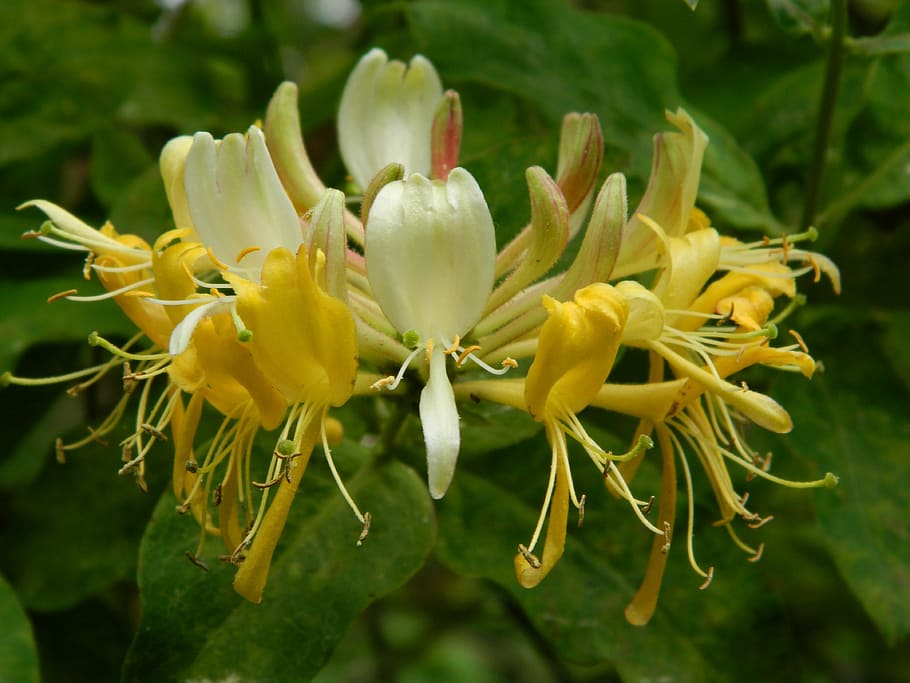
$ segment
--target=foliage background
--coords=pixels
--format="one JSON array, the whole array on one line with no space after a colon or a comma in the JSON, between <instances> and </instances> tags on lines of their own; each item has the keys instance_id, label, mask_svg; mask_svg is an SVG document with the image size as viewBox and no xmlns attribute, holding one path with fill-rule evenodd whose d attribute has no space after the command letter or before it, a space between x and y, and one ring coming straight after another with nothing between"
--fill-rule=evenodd
<instances>
[{"instance_id":1,"label":"foliage background","mask_svg":"<svg viewBox=\"0 0 910 683\"><path fill-rule=\"evenodd\" d=\"M77 434L106 414L119 389L109 385L70 399L58 388L6 388L0 395L4 442L0 467L0 681L318 680L482 681L903 680L910 665L910 548L905 484L910 453L910 309L903 280L910 244L910 1L867 0L850 3L849 41L816 223L822 232L816 248L834 257L843 271L844 294L835 298L825 284L807 288L811 305L793 320L826 370L812 381L758 374L748 382L767 389L790 410L798 427L787 439L749 436L775 452L775 473L805 479L830 469L842 477L838 489L806 493L751 486L776 521L757 533L767 546L763 561L752 565L711 525L711 498L701 490L697 541L701 558L718 569L713 586L703 593L675 543L657 616L644 630L626 625L621 613L641 576L649 542L628 513L607 497L589 501L585 528L571 530L566 556L540 588L526 592L513 582L510 555L532 525L547 466L545 448L533 426L503 411L477 410L464 418L466 446L451 493L433 506L425 493L419 432L408 397L390 409L369 402L344 410L346 439L337 456L354 492L380 521L362 550L352 547L356 531L326 472L311 466L262 607L246 605L230 591L231 569L218 563L212 542L205 574L182 557L197 542L195 523L172 513L166 447L152 454L149 495L117 476L117 445L92 445L56 463L53 437ZM129 328L112 305L43 304L49 294L81 284L79 260L18 237L41 222L35 211L14 212L23 199L47 197L97 225L109 217L119 229L153 236L171 221L157 171L157 151L172 135L206 129L217 135L243 129L259 116L280 80L298 81L307 149L329 182L344 183L331 119L347 72L366 48L377 45L403 60L420 50L463 97L466 121L463 161L484 186L503 243L528 216L523 169L535 163L554 169L560 118L568 110L597 112L608 142L604 170L626 172L634 206L648 176L651 134L666 127L662 110L684 104L712 137L699 200L718 226L747 235L797 230L804 206L829 31L826 0L703 0L695 11L670 0L485 0L351 3L314 0L197 0L170 8L151 1L6 0L0 8L0 367L31 377L64 372L93 362L87 333L126 334ZM608 446L627 435L628 425L594 414ZM332 26L323 10L349 6L360 13Z\"/></svg>"}]
</instances>

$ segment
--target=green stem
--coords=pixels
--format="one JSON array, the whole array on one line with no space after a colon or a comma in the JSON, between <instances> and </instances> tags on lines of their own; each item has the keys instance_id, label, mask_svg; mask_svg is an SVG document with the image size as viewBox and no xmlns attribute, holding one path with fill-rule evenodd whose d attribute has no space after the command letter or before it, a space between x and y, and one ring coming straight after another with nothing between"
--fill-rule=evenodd
<instances>
[{"instance_id":1,"label":"green stem","mask_svg":"<svg viewBox=\"0 0 910 683\"><path fill-rule=\"evenodd\" d=\"M846 0L833 0L831 6L831 17L832 29L828 45L827 67L820 102L813 153L801 227L806 228L813 224L818 207L837 96L843 67L847 17Z\"/></svg>"}]
</instances>

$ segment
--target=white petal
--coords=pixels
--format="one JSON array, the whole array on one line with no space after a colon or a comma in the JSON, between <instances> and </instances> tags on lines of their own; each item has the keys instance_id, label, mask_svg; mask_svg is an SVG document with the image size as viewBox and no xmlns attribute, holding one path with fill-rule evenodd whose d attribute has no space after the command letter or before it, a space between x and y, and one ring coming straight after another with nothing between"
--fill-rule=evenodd
<instances>
[{"instance_id":1,"label":"white petal","mask_svg":"<svg viewBox=\"0 0 910 683\"><path fill-rule=\"evenodd\" d=\"M249 129L247 138L240 134L230 134L217 144L209 133L197 133L186 159L184 176L187 202L194 226L203 244L210 247L221 262L232 265L242 251L251 247L259 247L260 251L247 255L240 264L256 281L266 255L273 249L280 246L295 252L302 241L302 233L298 216L282 185L269 155L262 132L254 126Z\"/></svg>"},{"instance_id":2,"label":"white petal","mask_svg":"<svg viewBox=\"0 0 910 683\"><path fill-rule=\"evenodd\" d=\"M395 162L404 164L406 174L415 172L430 175L430 142L433 118L443 94L441 82L432 64L420 55L415 56L407 67L398 60L389 61L384 51L376 48L367 53L358 63L348 79L339 105L338 124L339 147L347 168L356 183L364 189L376 173L389 163Z\"/></svg>"},{"instance_id":3,"label":"white petal","mask_svg":"<svg viewBox=\"0 0 910 683\"><path fill-rule=\"evenodd\" d=\"M235 301L234 297L223 297L197 307L185 316L181 322L176 325L172 331L169 341L168 353L175 357L185 351L189 344L196 327L205 317L210 317L230 309Z\"/></svg>"},{"instance_id":4,"label":"white petal","mask_svg":"<svg viewBox=\"0 0 910 683\"><path fill-rule=\"evenodd\" d=\"M193 137L185 135L170 140L163 148L159 160L159 166L165 188L167 198L171 208L176 228L191 228L193 224L187 200L184 179L185 166L188 153L193 143Z\"/></svg>"},{"instance_id":5,"label":"white petal","mask_svg":"<svg viewBox=\"0 0 910 683\"><path fill-rule=\"evenodd\" d=\"M444 496L453 478L460 444L459 420L453 390L446 372L445 359L441 347L437 346L431 355L429 380L421 393L419 409L427 452L428 482L430 494L436 500Z\"/></svg>"},{"instance_id":6,"label":"white petal","mask_svg":"<svg viewBox=\"0 0 910 683\"><path fill-rule=\"evenodd\" d=\"M431 181L416 173L406 180L390 183L379 192L372 206L366 231L365 254L369 281L375 298L386 315L399 332L416 331L422 339L462 336L471 329L481 316L493 286L496 248L493 222L480 188L467 170L456 168L450 173L447 181Z\"/></svg>"}]
</instances>

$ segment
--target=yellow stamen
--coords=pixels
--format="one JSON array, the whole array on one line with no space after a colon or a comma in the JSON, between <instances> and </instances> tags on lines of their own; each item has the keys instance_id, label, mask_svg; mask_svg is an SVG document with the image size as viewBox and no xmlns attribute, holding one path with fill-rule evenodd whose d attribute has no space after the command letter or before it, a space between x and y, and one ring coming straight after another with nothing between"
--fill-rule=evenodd
<instances>
[{"instance_id":1,"label":"yellow stamen","mask_svg":"<svg viewBox=\"0 0 910 683\"><path fill-rule=\"evenodd\" d=\"M260 251L261 251L261 247L256 246L252 246L242 249L238 254L235 261L238 265L247 255Z\"/></svg>"}]
</instances>

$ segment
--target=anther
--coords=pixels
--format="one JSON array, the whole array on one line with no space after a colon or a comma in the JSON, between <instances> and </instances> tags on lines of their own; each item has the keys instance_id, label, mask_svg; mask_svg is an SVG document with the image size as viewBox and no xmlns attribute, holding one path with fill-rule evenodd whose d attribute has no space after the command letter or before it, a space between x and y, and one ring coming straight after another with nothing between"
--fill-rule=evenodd
<instances>
[{"instance_id":1,"label":"anther","mask_svg":"<svg viewBox=\"0 0 910 683\"><path fill-rule=\"evenodd\" d=\"M740 505L744 508L750 496L750 492L745 492L742 496L740 500Z\"/></svg>"},{"instance_id":2,"label":"anther","mask_svg":"<svg viewBox=\"0 0 910 683\"><path fill-rule=\"evenodd\" d=\"M452 343L449 347L444 350L444 355L452 355L457 354L460 344L460 336L456 334Z\"/></svg>"},{"instance_id":3,"label":"anther","mask_svg":"<svg viewBox=\"0 0 910 683\"><path fill-rule=\"evenodd\" d=\"M147 494L149 489L146 481L143 475L141 470L137 468L133 470L136 483L138 487L142 492Z\"/></svg>"},{"instance_id":4,"label":"anther","mask_svg":"<svg viewBox=\"0 0 910 683\"><path fill-rule=\"evenodd\" d=\"M768 516L763 518L759 518L759 520L753 523L749 524L750 529L757 529L763 526L775 518L772 514Z\"/></svg>"},{"instance_id":5,"label":"anther","mask_svg":"<svg viewBox=\"0 0 910 683\"><path fill-rule=\"evenodd\" d=\"M208 566L192 553L186 550L185 555L190 562L204 571L208 572L209 570Z\"/></svg>"},{"instance_id":6,"label":"anther","mask_svg":"<svg viewBox=\"0 0 910 683\"><path fill-rule=\"evenodd\" d=\"M95 254L93 251L89 251L86 257L83 269L83 276L86 281L90 280L91 273L91 269L95 258Z\"/></svg>"},{"instance_id":7,"label":"anther","mask_svg":"<svg viewBox=\"0 0 910 683\"><path fill-rule=\"evenodd\" d=\"M198 471L198 464L194 459L189 459L185 462L184 467L185 471L195 475Z\"/></svg>"},{"instance_id":8,"label":"anther","mask_svg":"<svg viewBox=\"0 0 910 683\"><path fill-rule=\"evenodd\" d=\"M647 504L641 506L642 513L646 515L650 513L653 507L655 500L655 496L651 495L649 500Z\"/></svg>"},{"instance_id":9,"label":"anther","mask_svg":"<svg viewBox=\"0 0 910 683\"><path fill-rule=\"evenodd\" d=\"M821 278L821 269L816 260L811 254L807 260L813 270L813 282L816 283L820 282Z\"/></svg>"},{"instance_id":10,"label":"anther","mask_svg":"<svg viewBox=\"0 0 910 683\"><path fill-rule=\"evenodd\" d=\"M501 367L506 368L511 368L513 369L518 367L518 363L514 358L508 357L501 361Z\"/></svg>"},{"instance_id":11,"label":"anther","mask_svg":"<svg viewBox=\"0 0 910 683\"><path fill-rule=\"evenodd\" d=\"M744 392L749 392L749 389L748 385L745 381L741 381L740 384L741 390Z\"/></svg>"},{"instance_id":12,"label":"anther","mask_svg":"<svg viewBox=\"0 0 910 683\"><path fill-rule=\"evenodd\" d=\"M78 293L78 289L70 289L57 293L47 298L47 303L51 303L55 301Z\"/></svg>"},{"instance_id":13,"label":"anther","mask_svg":"<svg viewBox=\"0 0 910 683\"><path fill-rule=\"evenodd\" d=\"M389 375L378 380L369 387L374 390L380 390L392 384L396 380L395 376Z\"/></svg>"},{"instance_id":14,"label":"anther","mask_svg":"<svg viewBox=\"0 0 910 683\"><path fill-rule=\"evenodd\" d=\"M60 464L65 464L66 462L65 446L64 445L63 439L58 437L55 441L55 451L56 461Z\"/></svg>"},{"instance_id":15,"label":"anther","mask_svg":"<svg viewBox=\"0 0 910 683\"><path fill-rule=\"evenodd\" d=\"M796 340L802 351L808 354L809 353L809 349L807 345L801 335L795 330L789 328L788 333Z\"/></svg>"},{"instance_id":16,"label":"anther","mask_svg":"<svg viewBox=\"0 0 910 683\"><path fill-rule=\"evenodd\" d=\"M582 494L582 495L579 501L578 512L578 527L581 528L583 524L585 510L586 494Z\"/></svg>"},{"instance_id":17,"label":"anther","mask_svg":"<svg viewBox=\"0 0 910 683\"><path fill-rule=\"evenodd\" d=\"M262 489L267 489L281 482L285 472L281 472L276 477L269 481L262 483L253 481L251 484L256 487Z\"/></svg>"},{"instance_id":18,"label":"anther","mask_svg":"<svg viewBox=\"0 0 910 683\"><path fill-rule=\"evenodd\" d=\"M667 554L669 551L671 545L672 529L671 525L669 521L664 521L664 530L665 542L661 549L661 554Z\"/></svg>"},{"instance_id":19,"label":"anther","mask_svg":"<svg viewBox=\"0 0 910 683\"><path fill-rule=\"evenodd\" d=\"M699 590L704 590L708 588L712 582L714 577L714 566L710 566L707 572L707 575L704 582L699 586Z\"/></svg>"},{"instance_id":20,"label":"anther","mask_svg":"<svg viewBox=\"0 0 910 683\"><path fill-rule=\"evenodd\" d=\"M456 360L456 366L461 366L465 362L469 355L481 349L480 345L472 345L465 348L463 352L460 354Z\"/></svg>"},{"instance_id":21,"label":"anther","mask_svg":"<svg viewBox=\"0 0 910 683\"><path fill-rule=\"evenodd\" d=\"M751 557L747 558L749 562L755 563L759 561L762 557L764 549L764 543L761 543L755 552Z\"/></svg>"},{"instance_id":22,"label":"anther","mask_svg":"<svg viewBox=\"0 0 910 683\"><path fill-rule=\"evenodd\" d=\"M222 490L223 484L219 483L213 491L212 500L212 504L216 507L220 505L222 501Z\"/></svg>"},{"instance_id":23,"label":"anther","mask_svg":"<svg viewBox=\"0 0 910 683\"><path fill-rule=\"evenodd\" d=\"M179 504L175 507L177 514L181 515L185 515L189 510L189 505L187 500L183 503Z\"/></svg>"},{"instance_id":24,"label":"anther","mask_svg":"<svg viewBox=\"0 0 910 683\"><path fill-rule=\"evenodd\" d=\"M431 337L427 342L426 351L426 361L429 365L434 345L434 341Z\"/></svg>"},{"instance_id":25,"label":"anther","mask_svg":"<svg viewBox=\"0 0 910 683\"><path fill-rule=\"evenodd\" d=\"M168 439L167 435L162 432L151 425L144 423L139 426L143 431L155 438L163 441L167 441Z\"/></svg>"},{"instance_id":26,"label":"anther","mask_svg":"<svg viewBox=\"0 0 910 683\"><path fill-rule=\"evenodd\" d=\"M252 246L244 249L239 252L235 260L238 265L247 255L260 251L261 251L261 247L256 246Z\"/></svg>"},{"instance_id":27,"label":"anther","mask_svg":"<svg viewBox=\"0 0 910 683\"><path fill-rule=\"evenodd\" d=\"M534 569L539 569L541 565L540 560L526 548L523 544L518 544L518 551L529 565Z\"/></svg>"},{"instance_id":28,"label":"anther","mask_svg":"<svg viewBox=\"0 0 910 683\"><path fill-rule=\"evenodd\" d=\"M369 533L371 525L371 513L366 511L363 515L363 525L362 530L356 542L356 546L358 547L362 546L363 542L367 537Z\"/></svg>"},{"instance_id":29,"label":"anther","mask_svg":"<svg viewBox=\"0 0 910 683\"><path fill-rule=\"evenodd\" d=\"M229 266L218 259L215 255L211 247L209 247L205 250L208 256L215 266L221 270L228 270Z\"/></svg>"}]
</instances>

